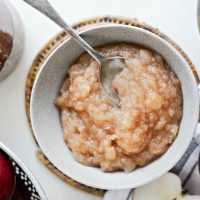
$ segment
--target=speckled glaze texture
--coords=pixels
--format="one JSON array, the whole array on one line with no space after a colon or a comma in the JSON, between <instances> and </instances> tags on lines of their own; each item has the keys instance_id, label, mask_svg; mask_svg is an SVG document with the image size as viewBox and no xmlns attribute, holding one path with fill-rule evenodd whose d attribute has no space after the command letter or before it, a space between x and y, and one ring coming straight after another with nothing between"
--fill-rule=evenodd
<instances>
[{"instance_id":1,"label":"speckled glaze texture","mask_svg":"<svg viewBox=\"0 0 200 200\"><path fill-rule=\"evenodd\" d=\"M140 186L153 180L159 177L172 168L185 152L191 140L197 124L199 112L199 101L196 81L190 68L182 56L178 53L176 49L164 40L152 33L143 29L124 25L102 25L82 31L81 35L91 46L96 46L116 42L123 42L136 43L150 48L160 53L170 65L180 80L184 99L183 110L183 115L178 136L166 153L158 159L144 167L127 174L123 172L106 173L97 168L89 167L83 165L75 161L70 151L67 147L64 141L59 116L59 112L54 104L54 102L59 93L59 90L66 75L67 70L84 51L79 45L75 43L72 39L68 39L55 49L43 65L36 79L33 89L31 101L31 118L34 132L37 140L42 150L49 160L60 170L65 174L77 181L93 187L105 189L122 189Z\"/></svg>"}]
</instances>

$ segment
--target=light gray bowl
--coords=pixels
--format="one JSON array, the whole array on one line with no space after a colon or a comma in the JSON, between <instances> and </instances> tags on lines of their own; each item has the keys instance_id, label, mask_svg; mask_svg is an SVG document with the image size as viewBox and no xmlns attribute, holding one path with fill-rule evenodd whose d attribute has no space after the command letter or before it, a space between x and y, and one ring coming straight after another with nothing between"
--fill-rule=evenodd
<instances>
[{"instance_id":1,"label":"light gray bowl","mask_svg":"<svg viewBox=\"0 0 200 200\"><path fill-rule=\"evenodd\" d=\"M7 0L0 0L0 29L2 29L2 31L7 32L12 38L12 48L10 53L3 67L0 71L0 81L1 81L7 77L17 66L20 60L24 46L24 31L23 24L19 15L16 10L11 3Z\"/></svg>"},{"instance_id":2,"label":"light gray bowl","mask_svg":"<svg viewBox=\"0 0 200 200\"><path fill-rule=\"evenodd\" d=\"M31 118L34 132L37 140L42 150L49 160L61 171L68 176L77 181L86 185L98 188L109 189L122 189L140 186L154 180L165 173L173 167L185 152L191 140L197 124L199 113L199 101L197 84L190 68L184 59L174 47L156 35L143 29L130 26L120 25L102 25L85 30L81 32L81 36L89 43L93 46L102 45L107 43L120 42L126 42L135 43L146 46L160 53L166 60L178 76L181 82L184 101L183 110L183 116L178 136L165 154L145 167L139 168L132 172L127 174L123 172L106 173L97 168L85 166L75 161L70 150L68 148L63 139L60 120L60 115L58 110L54 104L68 69L84 51L84 50L71 39L67 40L57 47L45 62L36 79L33 89L31 101Z\"/></svg>"}]
</instances>

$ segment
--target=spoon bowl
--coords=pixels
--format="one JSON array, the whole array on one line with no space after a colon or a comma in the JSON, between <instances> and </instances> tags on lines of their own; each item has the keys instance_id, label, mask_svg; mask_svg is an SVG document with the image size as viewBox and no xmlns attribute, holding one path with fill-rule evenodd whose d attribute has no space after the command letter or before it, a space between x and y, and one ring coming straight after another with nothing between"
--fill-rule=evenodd
<instances>
[{"instance_id":1,"label":"spoon bowl","mask_svg":"<svg viewBox=\"0 0 200 200\"><path fill-rule=\"evenodd\" d=\"M125 65L125 61L124 58L117 56L116 57L112 57L104 59L101 64L100 69L100 82L103 88L107 95L107 98L111 100L111 102L112 102L119 107L120 107L120 99L118 94L116 90L112 85L112 82L116 75L120 73L123 69Z\"/></svg>"},{"instance_id":2,"label":"spoon bowl","mask_svg":"<svg viewBox=\"0 0 200 200\"><path fill-rule=\"evenodd\" d=\"M48 17L67 32L77 43L81 46L98 62L100 71L100 79L102 87L106 94L106 97L114 104L116 104L116 106L120 106L118 94L114 88L112 87L112 83L113 79L117 73L119 73L124 67L125 66L122 57L115 57L105 58L101 55L84 40L73 30L71 26L68 25L65 21L56 11L48 1L49 0L24 0L24 3L25 2L39 11Z\"/></svg>"}]
</instances>

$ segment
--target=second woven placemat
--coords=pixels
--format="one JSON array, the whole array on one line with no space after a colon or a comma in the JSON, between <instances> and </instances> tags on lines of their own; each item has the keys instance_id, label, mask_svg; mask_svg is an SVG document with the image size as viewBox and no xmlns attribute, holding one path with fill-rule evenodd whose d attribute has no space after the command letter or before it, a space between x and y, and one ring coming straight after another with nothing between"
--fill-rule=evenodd
<instances>
[{"instance_id":1,"label":"second woven placemat","mask_svg":"<svg viewBox=\"0 0 200 200\"><path fill-rule=\"evenodd\" d=\"M165 35L158 30L144 23L137 20L138 19L133 19L121 17L106 16L104 17L98 17L85 20L78 23L73 26L74 30L79 31L87 28L91 26L97 26L102 24L111 23L129 25L139 27L152 32L156 34L160 37L164 39L176 48L180 52L187 62L191 68L198 83L199 80L193 64L187 56L178 45ZM34 60L30 68L26 83L25 98L26 110L27 118L32 132L33 134L32 127L30 117L30 100L32 88L36 77L39 70L46 59L53 50L60 44L69 37L65 32L61 32L48 42L42 49L38 54ZM105 191L98 189L86 186L77 182L65 175L54 166L44 155L40 149L37 153L38 159L50 170L57 176L65 182L77 188L82 190L102 197Z\"/></svg>"}]
</instances>

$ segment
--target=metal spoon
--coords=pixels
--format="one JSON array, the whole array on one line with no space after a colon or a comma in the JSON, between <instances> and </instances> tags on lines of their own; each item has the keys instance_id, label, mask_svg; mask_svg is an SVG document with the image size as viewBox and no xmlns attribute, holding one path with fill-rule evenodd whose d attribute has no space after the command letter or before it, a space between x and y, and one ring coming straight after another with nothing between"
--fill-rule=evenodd
<instances>
[{"instance_id":1,"label":"metal spoon","mask_svg":"<svg viewBox=\"0 0 200 200\"><path fill-rule=\"evenodd\" d=\"M100 83L106 94L106 97L110 100L116 105L120 107L120 100L117 91L113 88L112 83L113 80L116 74L118 74L124 67L125 66L123 58L119 56L106 58L105 57L101 55L95 50L85 41L72 29L72 27L67 24L55 10L48 1L49 0L22 0L27 3L48 17L57 24L64 29L67 33L71 35L74 40L80 45L98 62L100 71Z\"/></svg>"}]
</instances>

